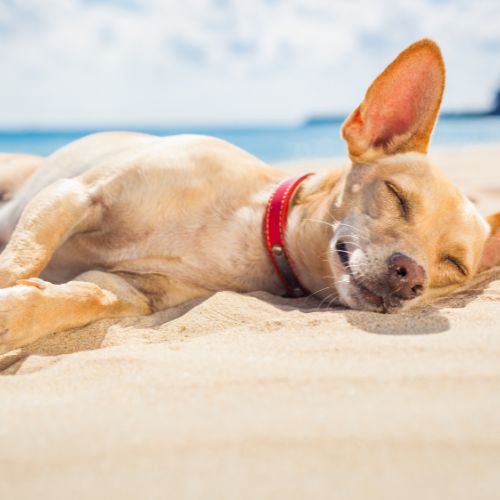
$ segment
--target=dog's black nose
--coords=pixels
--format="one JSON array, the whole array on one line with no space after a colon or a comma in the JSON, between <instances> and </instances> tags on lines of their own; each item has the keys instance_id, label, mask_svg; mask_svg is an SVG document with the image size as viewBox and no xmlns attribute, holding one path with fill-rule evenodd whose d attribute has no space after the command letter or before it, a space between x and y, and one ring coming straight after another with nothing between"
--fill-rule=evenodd
<instances>
[{"instance_id":1,"label":"dog's black nose","mask_svg":"<svg viewBox=\"0 0 500 500\"><path fill-rule=\"evenodd\" d=\"M390 295L399 299L406 300L412 299L420 295L423 291L426 278L426 274L424 268L411 258L401 253L395 253L388 258L388 274L387 283Z\"/></svg>"}]
</instances>

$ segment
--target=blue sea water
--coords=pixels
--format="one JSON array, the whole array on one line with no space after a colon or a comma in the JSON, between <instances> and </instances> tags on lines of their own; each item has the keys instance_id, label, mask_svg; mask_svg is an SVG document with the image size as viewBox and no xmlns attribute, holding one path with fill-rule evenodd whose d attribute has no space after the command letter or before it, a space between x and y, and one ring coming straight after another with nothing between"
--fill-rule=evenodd
<instances>
[{"instance_id":1,"label":"blue sea water","mask_svg":"<svg viewBox=\"0 0 500 500\"><path fill-rule=\"evenodd\" d=\"M290 127L261 127L247 128L241 127L227 128L155 128L131 129L161 135L169 135L181 133L195 133L212 135L226 140L241 147L267 162L275 162L288 160L314 158L326 158L334 156L344 156L346 151L345 145L340 136L341 119L327 124ZM432 146L453 146L479 143L500 142L500 117L480 117L478 118L441 118L437 125L432 140ZM48 155L67 143L98 130L87 129L85 130L28 130L18 131L0 130L0 152L23 152L44 155Z\"/></svg>"}]
</instances>

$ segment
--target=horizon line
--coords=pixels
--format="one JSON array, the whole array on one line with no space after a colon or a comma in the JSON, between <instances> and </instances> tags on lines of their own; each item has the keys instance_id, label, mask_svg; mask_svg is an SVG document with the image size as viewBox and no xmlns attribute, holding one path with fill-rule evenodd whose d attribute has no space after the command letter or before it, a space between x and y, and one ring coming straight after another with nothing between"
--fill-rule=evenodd
<instances>
[{"instance_id":1,"label":"horizon line","mask_svg":"<svg viewBox=\"0 0 500 500\"><path fill-rule=\"evenodd\" d=\"M350 114L325 114L312 115L299 121L275 120L262 122L258 121L240 122L225 122L173 123L123 123L87 124L63 124L47 125L31 124L10 126L6 124L0 124L0 134L31 133L61 133L120 130L139 131L143 130L156 131L170 131L189 130L208 131L212 130L223 131L246 131L272 129L298 129L313 126L324 126L330 124L342 123ZM489 111L444 111L439 114L439 119L496 118L500 116Z\"/></svg>"}]
</instances>

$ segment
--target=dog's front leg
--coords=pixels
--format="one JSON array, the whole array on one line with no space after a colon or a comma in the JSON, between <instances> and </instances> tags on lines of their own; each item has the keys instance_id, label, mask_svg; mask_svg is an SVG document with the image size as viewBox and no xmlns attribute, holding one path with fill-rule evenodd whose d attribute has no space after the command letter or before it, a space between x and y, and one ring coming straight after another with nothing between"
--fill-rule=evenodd
<instances>
[{"instance_id":1,"label":"dog's front leg","mask_svg":"<svg viewBox=\"0 0 500 500\"><path fill-rule=\"evenodd\" d=\"M18 279L37 277L46 266L59 246L84 222L92 219L93 213L99 209L99 205L93 201L88 189L78 179L63 179L46 188L31 200L25 209L5 249L0 256L0 289L14 285Z\"/></svg>"},{"instance_id":2,"label":"dog's front leg","mask_svg":"<svg viewBox=\"0 0 500 500\"><path fill-rule=\"evenodd\" d=\"M109 273L98 271L90 271L79 276L73 281L61 285L57 285L33 278L20 280L16 286L0 290L0 353L21 347L47 334L85 325L101 318L107 318L149 314L152 312L147 298L122 277Z\"/></svg>"}]
</instances>

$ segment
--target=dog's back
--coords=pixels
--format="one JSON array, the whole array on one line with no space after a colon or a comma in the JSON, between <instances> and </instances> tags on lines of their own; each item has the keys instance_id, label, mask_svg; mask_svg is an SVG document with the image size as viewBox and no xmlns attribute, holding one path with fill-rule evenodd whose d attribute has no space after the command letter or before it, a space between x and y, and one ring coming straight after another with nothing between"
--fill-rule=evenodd
<instances>
[{"instance_id":1,"label":"dog's back","mask_svg":"<svg viewBox=\"0 0 500 500\"><path fill-rule=\"evenodd\" d=\"M7 202L12 199L15 194L27 180L30 177L43 165L43 158L38 156L26 154L14 153L0 153L0 206L2 206Z\"/></svg>"},{"instance_id":2,"label":"dog's back","mask_svg":"<svg viewBox=\"0 0 500 500\"><path fill-rule=\"evenodd\" d=\"M26 182L31 177L42 167L44 160L42 157L33 155L16 153L0 153L0 214L4 212L4 207L8 206L12 200ZM8 224L5 223L7 219L0 216L0 250L3 249L10 234Z\"/></svg>"},{"instance_id":3,"label":"dog's back","mask_svg":"<svg viewBox=\"0 0 500 500\"><path fill-rule=\"evenodd\" d=\"M103 160L124 150L131 150L134 146L151 140L151 136L136 133L114 132L94 134L87 136L60 149L46 158L32 155L9 153L0 153L0 251L5 246L25 207L34 196L43 189L59 179L76 177Z\"/></svg>"}]
</instances>

